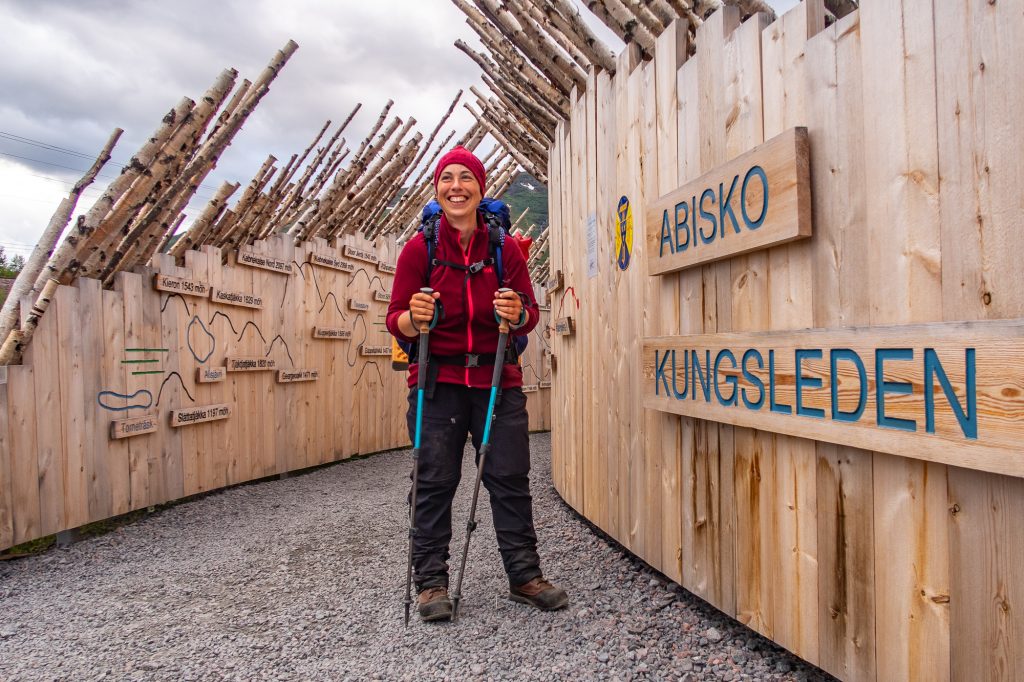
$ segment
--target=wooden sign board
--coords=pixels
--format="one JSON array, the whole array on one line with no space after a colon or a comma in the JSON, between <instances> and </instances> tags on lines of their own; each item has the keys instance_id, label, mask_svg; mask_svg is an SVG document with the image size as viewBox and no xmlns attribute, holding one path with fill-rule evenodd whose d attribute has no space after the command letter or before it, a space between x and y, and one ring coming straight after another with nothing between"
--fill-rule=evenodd
<instances>
[{"instance_id":1,"label":"wooden sign board","mask_svg":"<svg viewBox=\"0 0 1024 682\"><path fill-rule=\"evenodd\" d=\"M524 393L538 392L539 388L537 384L530 384L528 385L523 385L521 390Z\"/></svg>"},{"instance_id":2,"label":"wooden sign board","mask_svg":"<svg viewBox=\"0 0 1024 682\"><path fill-rule=\"evenodd\" d=\"M154 290L176 293L184 295L205 298L209 297L212 288L208 283L176 277L159 273L155 273L153 281Z\"/></svg>"},{"instance_id":3,"label":"wooden sign board","mask_svg":"<svg viewBox=\"0 0 1024 682\"><path fill-rule=\"evenodd\" d=\"M226 374L226 367L222 366L218 367L199 367L196 371L196 383L215 383L224 381Z\"/></svg>"},{"instance_id":4,"label":"wooden sign board","mask_svg":"<svg viewBox=\"0 0 1024 682\"><path fill-rule=\"evenodd\" d=\"M396 271L396 265L379 261L377 264L377 268L379 272L386 274L394 274Z\"/></svg>"},{"instance_id":5,"label":"wooden sign board","mask_svg":"<svg viewBox=\"0 0 1024 682\"><path fill-rule=\"evenodd\" d=\"M545 286L546 295L549 301L553 294L563 286L563 273L558 269L554 274L552 278L549 279Z\"/></svg>"},{"instance_id":6,"label":"wooden sign board","mask_svg":"<svg viewBox=\"0 0 1024 682\"><path fill-rule=\"evenodd\" d=\"M574 334L575 330L575 324L573 318L568 316L566 317L560 318L555 321L555 330L559 335L566 336L570 336Z\"/></svg>"},{"instance_id":7,"label":"wooden sign board","mask_svg":"<svg viewBox=\"0 0 1024 682\"><path fill-rule=\"evenodd\" d=\"M293 274L292 266L290 262L285 260L266 255L256 253L249 250L238 249L236 260L237 263L278 273L290 275Z\"/></svg>"},{"instance_id":8,"label":"wooden sign board","mask_svg":"<svg viewBox=\"0 0 1024 682\"><path fill-rule=\"evenodd\" d=\"M391 302L391 294L388 292L383 292L374 290L374 300L382 302Z\"/></svg>"},{"instance_id":9,"label":"wooden sign board","mask_svg":"<svg viewBox=\"0 0 1024 682\"><path fill-rule=\"evenodd\" d=\"M392 348L390 345L386 346L375 346L362 344L359 348L360 354L362 356L391 356L392 352Z\"/></svg>"},{"instance_id":10,"label":"wooden sign board","mask_svg":"<svg viewBox=\"0 0 1024 682\"><path fill-rule=\"evenodd\" d=\"M313 381L319 379L319 369L294 369L292 370L279 370L277 376L277 383L287 383Z\"/></svg>"},{"instance_id":11,"label":"wooden sign board","mask_svg":"<svg viewBox=\"0 0 1024 682\"><path fill-rule=\"evenodd\" d=\"M654 275L664 274L811 236L811 208L808 137L806 128L799 127L788 130L746 153L650 203L646 212L646 231L649 273Z\"/></svg>"},{"instance_id":12,"label":"wooden sign board","mask_svg":"<svg viewBox=\"0 0 1024 682\"><path fill-rule=\"evenodd\" d=\"M361 312L369 310L370 306L369 303L365 302L358 301L355 299L350 298L348 301L348 306L350 310L359 311Z\"/></svg>"},{"instance_id":13,"label":"wooden sign board","mask_svg":"<svg viewBox=\"0 0 1024 682\"><path fill-rule=\"evenodd\" d=\"M171 411L171 427L176 428L193 424L225 419L231 416L231 406L227 404L218 404Z\"/></svg>"},{"instance_id":14,"label":"wooden sign board","mask_svg":"<svg viewBox=\"0 0 1024 682\"><path fill-rule=\"evenodd\" d=\"M550 312L551 310L551 306L549 305L538 305L538 308L540 312Z\"/></svg>"},{"instance_id":15,"label":"wooden sign board","mask_svg":"<svg viewBox=\"0 0 1024 682\"><path fill-rule=\"evenodd\" d=\"M355 259L374 264L379 263L379 258L375 253L350 245L345 245L343 251L344 255Z\"/></svg>"},{"instance_id":16,"label":"wooden sign board","mask_svg":"<svg viewBox=\"0 0 1024 682\"><path fill-rule=\"evenodd\" d=\"M736 333L646 338L643 345L643 397L645 407L730 424L997 473L1024 476L1024 459L1019 452L1024 438L1024 320L758 333Z\"/></svg>"},{"instance_id":17,"label":"wooden sign board","mask_svg":"<svg viewBox=\"0 0 1024 682\"><path fill-rule=\"evenodd\" d=\"M227 372L253 371L267 371L277 369L276 359L263 357L229 357L225 359L226 365Z\"/></svg>"},{"instance_id":18,"label":"wooden sign board","mask_svg":"<svg viewBox=\"0 0 1024 682\"><path fill-rule=\"evenodd\" d=\"M539 385L541 389L547 389L551 388L551 381L540 381Z\"/></svg>"},{"instance_id":19,"label":"wooden sign board","mask_svg":"<svg viewBox=\"0 0 1024 682\"><path fill-rule=\"evenodd\" d=\"M158 417L155 415L147 415L145 416L111 421L110 428L110 439L114 440L121 439L154 432L158 430Z\"/></svg>"},{"instance_id":20,"label":"wooden sign board","mask_svg":"<svg viewBox=\"0 0 1024 682\"><path fill-rule=\"evenodd\" d=\"M346 340L352 338L352 331L338 327L319 327L313 326L313 338L320 339Z\"/></svg>"},{"instance_id":21,"label":"wooden sign board","mask_svg":"<svg viewBox=\"0 0 1024 682\"><path fill-rule=\"evenodd\" d=\"M262 309L262 298L253 294L244 292L238 292L214 288L211 295L211 300L216 303L258 309Z\"/></svg>"},{"instance_id":22,"label":"wooden sign board","mask_svg":"<svg viewBox=\"0 0 1024 682\"><path fill-rule=\"evenodd\" d=\"M311 253L308 259L309 263L349 273L353 272L355 268L353 264L335 257L334 256Z\"/></svg>"}]
</instances>

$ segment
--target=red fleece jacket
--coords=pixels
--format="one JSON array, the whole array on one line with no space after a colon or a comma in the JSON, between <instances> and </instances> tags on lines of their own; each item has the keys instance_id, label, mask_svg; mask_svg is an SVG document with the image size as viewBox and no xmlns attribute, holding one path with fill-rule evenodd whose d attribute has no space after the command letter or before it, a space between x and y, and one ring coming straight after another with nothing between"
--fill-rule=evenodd
<instances>
[{"instance_id":1,"label":"red fleece jacket","mask_svg":"<svg viewBox=\"0 0 1024 682\"><path fill-rule=\"evenodd\" d=\"M474 274L438 264L431 273L429 286L439 293L445 316L429 334L430 353L439 355L488 354L495 353L498 339L498 325L495 317L493 303L495 293L500 287L494 265ZM388 331L401 341L415 341L419 339L407 337L398 328L398 318L408 310L410 297L424 286L427 269L427 249L422 233L417 233L405 246L398 258L386 323ZM524 258L518 247L507 237L502 251L505 285L521 295L528 318L524 325L510 334L527 335L539 322L539 312ZM434 256L438 260L469 265L490 258L488 232L480 218L467 252L463 252L455 229L442 216L439 227L439 240ZM490 388L493 365L469 368L440 364L437 381L479 388ZM519 366L505 364L502 374L502 388L523 386L522 371ZM418 365L414 363L409 368L409 387L416 386Z\"/></svg>"}]
</instances>

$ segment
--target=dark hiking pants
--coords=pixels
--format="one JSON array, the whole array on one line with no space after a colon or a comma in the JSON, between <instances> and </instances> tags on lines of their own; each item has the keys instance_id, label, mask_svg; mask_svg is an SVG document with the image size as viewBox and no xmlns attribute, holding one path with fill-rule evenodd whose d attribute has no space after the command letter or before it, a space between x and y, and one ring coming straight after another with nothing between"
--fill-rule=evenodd
<instances>
[{"instance_id":1,"label":"dark hiking pants","mask_svg":"<svg viewBox=\"0 0 1024 682\"><path fill-rule=\"evenodd\" d=\"M448 585L449 546L452 535L452 501L459 483L467 434L471 434L479 465L479 450L482 443L490 390L437 382L433 399L424 400L416 509L416 531L413 542L413 568L417 590ZM493 523L502 560L511 585L520 585L541 574L529 487L530 455L526 398L520 388L504 389L493 420L489 439L491 444L484 466L482 482L489 492ZM415 442L416 388L410 390L407 417L410 439ZM475 472L467 484L475 482Z\"/></svg>"}]
</instances>

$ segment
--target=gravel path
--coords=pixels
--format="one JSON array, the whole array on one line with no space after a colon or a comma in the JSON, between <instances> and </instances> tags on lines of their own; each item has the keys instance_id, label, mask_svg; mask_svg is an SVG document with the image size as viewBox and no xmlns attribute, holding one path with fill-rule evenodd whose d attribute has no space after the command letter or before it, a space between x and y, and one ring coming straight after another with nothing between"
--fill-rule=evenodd
<instances>
[{"instance_id":1,"label":"gravel path","mask_svg":"<svg viewBox=\"0 0 1024 682\"><path fill-rule=\"evenodd\" d=\"M479 529L474 533L459 623L425 624L415 619L407 630L402 622L406 554L405 507L409 451L396 451L321 469L307 475L235 488L163 510L108 534L25 559L0 562L0 679L255 680L585 679L744 680L822 680L831 678L724 616L597 535L561 501L549 483L550 438L545 434L532 436L535 511L545 574L570 591L570 609L546 614L509 601L484 490L481 494ZM453 564L461 549L474 469L469 458L456 504Z\"/></svg>"}]
</instances>

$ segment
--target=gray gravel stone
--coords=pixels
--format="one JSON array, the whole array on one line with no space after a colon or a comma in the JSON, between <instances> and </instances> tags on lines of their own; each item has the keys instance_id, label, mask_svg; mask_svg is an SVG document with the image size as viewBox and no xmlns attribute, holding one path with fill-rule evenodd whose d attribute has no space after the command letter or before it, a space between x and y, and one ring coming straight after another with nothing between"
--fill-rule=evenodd
<instances>
[{"instance_id":1,"label":"gray gravel stone","mask_svg":"<svg viewBox=\"0 0 1024 682\"><path fill-rule=\"evenodd\" d=\"M171 507L109 533L29 558L0 562L0 675L5 681L55 679L184 680L437 680L720 679L827 680L831 678L705 604L600 534L562 502L550 484L550 436L533 435L532 488L544 575L569 590L570 609L546 614L510 601L483 489L457 624L402 623L407 533L406 497L411 459L409 450L385 453L278 480L236 487ZM463 480L454 509L453 564L461 550L472 484L473 460L468 448Z\"/></svg>"}]
</instances>

